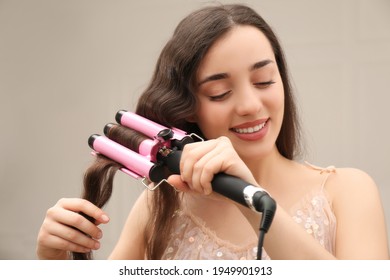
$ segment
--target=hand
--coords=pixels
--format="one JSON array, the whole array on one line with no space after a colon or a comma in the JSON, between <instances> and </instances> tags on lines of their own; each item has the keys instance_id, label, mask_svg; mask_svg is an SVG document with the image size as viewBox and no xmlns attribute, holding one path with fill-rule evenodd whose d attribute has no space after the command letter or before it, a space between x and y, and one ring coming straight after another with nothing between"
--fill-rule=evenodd
<instances>
[{"instance_id":1,"label":"hand","mask_svg":"<svg viewBox=\"0 0 390 280\"><path fill-rule=\"evenodd\" d=\"M106 224L109 220L108 216L99 208L90 202L86 200L78 198L64 198L59 200L56 204L47 211L45 218L39 232L37 242L37 254L40 259L67 259L69 251L84 253L100 248L99 240L102 236L102 232L97 226L102 223ZM95 219L95 224L91 222L86 218L79 214L81 212Z\"/></svg>"},{"instance_id":2,"label":"hand","mask_svg":"<svg viewBox=\"0 0 390 280\"><path fill-rule=\"evenodd\" d=\"M231 175L238 177L252 184L258 185L249 169L241 159L234 149L230 141L227 137L219 137L219 138L202 142L193 143L185 145L182 154L180 164L180 170L181 176L173 175L168 178L168 182L176 188L177 190L187 192L194 192L208 195L212 193L212 189L211 182L215 174L222 172Z\"/></svg>"}]
</instances>

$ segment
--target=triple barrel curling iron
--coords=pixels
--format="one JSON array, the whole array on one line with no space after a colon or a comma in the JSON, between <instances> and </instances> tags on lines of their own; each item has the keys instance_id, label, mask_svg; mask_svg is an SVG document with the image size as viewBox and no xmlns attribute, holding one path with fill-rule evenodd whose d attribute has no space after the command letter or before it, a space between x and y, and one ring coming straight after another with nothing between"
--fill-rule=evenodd
<instances>
[{"instance_id":1,"label":"triple barrel curling iron","mask_svg":"<svg viewBox=\"0 0 390 280\"><path fill-rule=\"evenodd\" d=\"M118 124L129 128L141 133L148 137L139 144L138 153L121 145L105 136L94 134L89 137L88 143L95 153L103 155L122 165L121 171L137 179L141 179L144 186L151 190L153 190L161 185L170 174L180 174L180 160L182 151L185 145L191 143L198 141L203 141L203 139L195 134L188 134L184 131L176 128L168 128L136 114L128 111L121 110L117 112L115 118ZM214 191L230 199L255 211L262 213L262 218L260 226L260 231L266 233L271 225L276 209L276 203L272 198L264 189L252 185L236 177L222 173L217 173L211 182L213 191ZM112 124L107 124L103 130L106 136Z\"/></svg>"}]
</instances>

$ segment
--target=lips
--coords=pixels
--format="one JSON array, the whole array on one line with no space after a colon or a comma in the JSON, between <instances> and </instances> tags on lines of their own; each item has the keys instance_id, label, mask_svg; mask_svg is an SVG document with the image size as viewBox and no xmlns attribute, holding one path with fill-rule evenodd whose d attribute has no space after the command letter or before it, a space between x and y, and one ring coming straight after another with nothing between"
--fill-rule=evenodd
<instances>
[{"instance_id":1,"label":"lips","mask_svg":"<svg viewBox=\"0 0 390 280\"><path fill-rule=\"evenodd\" d=\"M255 133L259 131L264 128L267 123L268 119L264 119L253 122L242 124L238 126L231 128L231 130L237 133L242 134L246 134Z\"/></svg>"},{"instance_id":2,"label":"lips","mask_svg":"<svg viewBox=\"0 0 390 280\"><path fill-rule=\"evenodd\" d=\"M249 141L254 141L262 139L267 133L268 129L269 118L265 119L262 119L252 122L243 123L243 124L234 127L230 129L236 136L242 140Z\"/></svg>"}]
</instances>

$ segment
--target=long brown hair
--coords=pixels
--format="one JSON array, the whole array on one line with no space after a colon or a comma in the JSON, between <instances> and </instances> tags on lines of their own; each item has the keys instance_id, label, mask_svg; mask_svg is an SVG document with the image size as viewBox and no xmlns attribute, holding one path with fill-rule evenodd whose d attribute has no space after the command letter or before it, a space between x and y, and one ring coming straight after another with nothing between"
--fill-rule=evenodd
<instances>
[{"instance_id":1,"label":"long brown hair","mask_svg":"<svg viewBox=\"0 0 390 280\"><path fill-rule=\"evenodd\" d=\"M285 109L283 122L280 133L275 144L282 156L292 160L299 151L299 124L294 100L288 74L286 61L281 47L276 36L268 24L252 9L243 5L219 5L202 8L190 14L179 23L172 36L163 49L157 62L153 76L147 88L139 99L135 113L166 126L179 128L191 132L202 134L197 125L188 121L196 111L197 99L196 73L202 60L211 46L220 38L235 26L240 25L249 25L258 28L268 39L272 47L281 77L283 82L285 98ZM177 194L172 188L163 186L154 191L152 198L151 217L147 225L145 239L147 251L145 256L149 259L160 259L164 251L171 227L174 211L180 207ZM95 170L86 172L87 178L92 172L96 176L102 177L113 173L99 174ZM86 193L90 187L88 180L85 185ZM103 182L111 182L109 179Z\"/></svg>"}]
</instances>

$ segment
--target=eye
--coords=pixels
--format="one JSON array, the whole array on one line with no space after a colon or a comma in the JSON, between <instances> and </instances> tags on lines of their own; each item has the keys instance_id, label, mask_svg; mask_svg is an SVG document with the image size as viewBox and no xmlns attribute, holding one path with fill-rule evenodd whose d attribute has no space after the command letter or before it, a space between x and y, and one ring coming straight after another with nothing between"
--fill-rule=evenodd
<instances>
[{"instance_id":1,"label":"eye","mask_svg":"<svg viewBox=\"0 0 390 280\"><path fill-rule=\"evenodd\" d=\"M232 91L228 91L222 94L213 96L209 96L209 100L212 101L220 101L224 100L224 98L228 96L228 94Z\"/></svg>"},{"instance_id":2,"label":"eye","mask_svg":"<svg viewBox=\"0 0 390 280\"><path fill-rule=\"evenodd\" d=\"M255 83L253 84L257 87L261 89L262 89L266 88L275 83L274 81L270 80L270 81Z\"/></svg>"}]
</instances>

